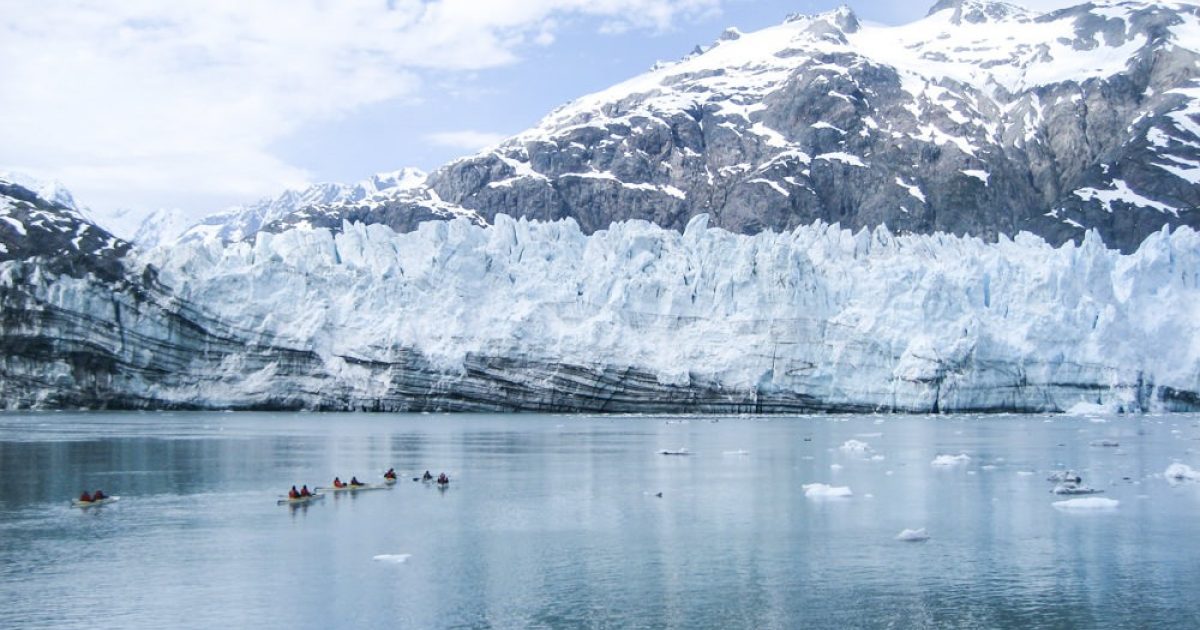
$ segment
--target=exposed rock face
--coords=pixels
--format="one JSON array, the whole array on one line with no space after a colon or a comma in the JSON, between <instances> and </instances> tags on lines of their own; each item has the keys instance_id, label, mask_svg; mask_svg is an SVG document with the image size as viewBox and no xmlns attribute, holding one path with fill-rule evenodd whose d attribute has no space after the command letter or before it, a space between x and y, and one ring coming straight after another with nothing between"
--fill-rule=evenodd
<instances>
[{"instance_id":1,"label":"exposed rock face","mask_svg":"<svg viewBox=\"0 0 1200 630\"><path fill-rule=\"evenodd\" d=\"M536 127L485 153L451 163L430 176L427 191L367 207L353 204L309 210L335 230L344 217L409 230L422 218L477 215L486 222L498 214L550 220L572 217L589 233L613 222L641 218L678 231L696 214L710 213L715 225L740 233L790 229L819 220L854 228L887 225L893 232L970 234L990 240L1028 230L1055 243L1080 240L1088 229L1096 229L1108 244L1129 252L1163 225L1200 227L1200 54L1200 7L1188 4L1125 2L1083 5L1042 16L999 1L944 0L922 21L902 27L862 26L848 8L817 16L796 16L779 26L746 35L734 32L683 60L560 108ZM267 229L279 231L309 219L289 218Z\"/></svg>"}]
</instances>

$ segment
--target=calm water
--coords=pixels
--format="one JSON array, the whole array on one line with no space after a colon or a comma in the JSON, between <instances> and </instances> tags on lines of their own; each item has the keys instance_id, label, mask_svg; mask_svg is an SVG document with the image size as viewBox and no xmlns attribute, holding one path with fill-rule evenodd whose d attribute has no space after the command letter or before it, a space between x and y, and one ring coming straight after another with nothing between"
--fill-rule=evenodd
<instances>
[{"instance_id":1,"label":"calm water","mask_svg":"<svg viewBox=\"0 0 1200 630\"><path fill-rule=\"evenodd\" d=\"M1137 418L940 417L689 418L261 414L0 414L0 628L678 627L982 627L1200 627L1200 483L1171 485L1160 475L1173 460L1200 467L1200 417L1187 415ZM324 485L336 475L374 481L389 465L406 475L394 490L334 498L297 510L274 502L292 484ZM1121 504L1116 510L1074 514L1055 509L1046 473L1066 465ZM86 487L122 496L118 503L84 511L67 506ZM816 482L850 487L852 499L807 499L801 485ZM410 479L425 468L454 480L445 492ZM969 453L970 463L947 469L930 465L935 455ZM932 538L923 544L895 541L901 529L924 527ZM838 448L852 438L871 445L866 456ZM686 447L690 457L661 456L656 451ZM1120 441L1119 449L1090 445L1101 438ZM375 559L407 554L405 562Z\"/></svg>"}]
</instances>

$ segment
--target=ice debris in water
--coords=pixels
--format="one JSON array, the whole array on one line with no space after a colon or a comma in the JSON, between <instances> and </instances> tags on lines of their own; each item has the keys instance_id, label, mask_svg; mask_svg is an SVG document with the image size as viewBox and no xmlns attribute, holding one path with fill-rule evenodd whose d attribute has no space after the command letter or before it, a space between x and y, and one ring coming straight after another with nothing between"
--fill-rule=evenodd
<instances>
[{"instance_id":1,"label":"ice debris in water","mask_svg":"<svg viewBox=\"0 0 1200 630\"><path fill-rule=\"evenodd\" d=\"M863 455L872 453L873 449L865 442L858 440L852 439L845 442L839 449L845 452Z\"/></svg>"},{"instance_id":2,"label":"ice debris in water","mask_svg":"<svg viewBox=\"0 0 1200 630\"><path fill-rule=\"evenodd\" d=\"M1053 505L1056 509L1072 511L1077 510L1110 510L1115 509L1119 506L1120 502L1116 500L1112 499L1096 497L1087 497L1054 502Z\"/></svg>"},{"instance_id":3,"label":"ice debris in water","mask_svg":"<svg viewBox=\"0 0 1200 630\"><path fill-rule=\"evenodd\" d=\"M1193 470L1190 466L1180 463L1173 463L1168 467L1164 473L1164 477L1172 481L1200 481L1200 471Z\"/></svg>"},{"instance_id":4,"label":"ice debris in water","mask_svg":"<svg viewBox=\"0 0 1200 630\"><path fill-rule=\"evenodd\" d=\"M731 456L744 456L749 455L749 451L740 449L738 450L728 451L724 451L722 455Z\"/></svg>"},{"instance_id":5,"label":"ice debris in water","mask_svg":"<svg viewBox=\"0 0 1200 630\"><path fill-rule=\"evenodd\" d=\"M906 542L926 542L930 537L924 527L919 529L905 529L896 536L896 540Z\"/></svg>"},{"instance_id":6,"label":"ice debris in water","mask_svg":"<svg viewBox=\"0 0 1200 630\"><path fill-rule=\"evenodd\" d=\"M1069 481L1058 484L1053 488L1052 493L1059 495L1085 495L1102 493L1102 490L1097 490L1085 485Z\"/></svg>"},{"instance_id":7,"label":"ice debris in water","mask_svg":"<svg viewBox=\"0 0 1200 630\"><path fill-rule=\"evenodd\" d=\"M675 450L663 449L657 452L658 454L663 455L682 456L686 456L691 454L687 448L681 448Z\"/></svg>"},{"instance_id":8,"label":"ice debris in water","mask_svg":"<svg viewBox=\"0 0 1200 630\"><path fill-rule=\"evenodd\" d=\"M401 564L406 562L411 556L411 554L384 554L382 555L377 555L372 558L375 561L396 564Z\"/></svg>"},{"instance_id":9,"label":"ice debris in water","mask_svg":"<svg viewBox=\"0 0 1200 630\"><path fill-rule=\"evenodd\" d=\"M802 485L806 497L814 499L847 498L852 497L852 490L848 487L837 487L821 483L813 483Z\"/></svg>"},{"instance_id":10,"label":"ice debris in water","mask_svg":"<svg viewBox=\"0 0 1200 630\"><path fill-rule=\"evenodd\" d=\"M1106 447L1115 448L1120 446L1119 442L1112 440L1105 439L1103 440L1096 440L1091 442L1090 445L1094 447Z\"/></svg>"},{"instance_id":11,"label":"ice debris in water","mask_svg":"<svg viewBox=\"0 0 1200 630\"><path fill-rule=\"evenodd\" d=\"M1047 478L1047 481L1054 482L1067 482L1069 481L1077 483L1081 482L1081 477L1076 471L1069 470L1052 471Z\"/></svg>"},{"instance_id":12,"label":"ice debris in water","mask_svg":"<svg viewBox=\"0 0 1200 630\"><path fill-rule=\"evenodd\" d=\"M931 463L932 466L945 467L950 467L968 464L971 459L968 455L964 454L955 455L939 454Z\"/></svg>"}]
</instances>

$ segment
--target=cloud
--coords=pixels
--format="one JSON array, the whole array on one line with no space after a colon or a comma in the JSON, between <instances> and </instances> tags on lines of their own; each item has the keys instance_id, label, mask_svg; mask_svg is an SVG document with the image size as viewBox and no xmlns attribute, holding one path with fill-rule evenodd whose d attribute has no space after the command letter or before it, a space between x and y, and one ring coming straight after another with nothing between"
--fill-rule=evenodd
<instances>
[{"instance_id":1,"label":"cloud","mask_svg":"<svg viewBox=\"0 0 1200 630\"><path fill-rule=\"evenodd\" d=\"M64 181L92 206L160 205L186 198L196 206L221 198L251 198L303 183L309 174L270 150L279 140L314 122L334 120L371 104L419 96L431 76L484 70L516 62L527 48L552 44L560 24L586 19L629 29L665 30L681 19L717 10L721 0L258 0L235 0L61 0L22 4L0 13L0 61L5 85L0 97L0 166ZM465 147L468 136L442 136Z\"/></svg>"},{"instance_id":2,"label":"cloud","mask_svg":"<svg viewBox=\"0 0 1200 630\"><path fill-rule=\"evenodd\" d=\"M464 130L450 131L426 134L425 139L437 145L463 150L468 152L475 151L494 145L508 137L504 134Z\"/></svg>"}]
</instances>

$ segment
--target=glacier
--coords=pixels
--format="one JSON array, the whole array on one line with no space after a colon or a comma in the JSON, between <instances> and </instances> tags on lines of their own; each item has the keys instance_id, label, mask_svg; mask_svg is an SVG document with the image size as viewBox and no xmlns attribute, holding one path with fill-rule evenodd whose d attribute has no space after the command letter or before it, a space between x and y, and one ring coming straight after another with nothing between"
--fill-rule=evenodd
<instances>
[{"instance_id":1,"label":"glacier","mask_svg":"<svg viewBox=\"0 0 1200 630\"><path fill-rule=\"evenodd\" d=\"M693 219L682 234L633 220L586 236L574 221L538 222L499 215L491 228L461 220L423 223L415 232L399 234L384 226L347 223L338 231L315 229L259 234L253 243L186 243L142 255L140 263L156 269L177 300L197 306L240 332L313 355L351 407L389 391L389 381L368 366L401 366L414 355L448 387L483 364L515 361L507 380L543 379L550 390L559 367L591 385L600 397L620 392L625 383L607 383L613 369L642 375L648 396L620 401L613 410L687 408L691 403L654 401L654 389L719 392L704 399L706 408L946 412L957 411L1063 411L1083 401L1131 410L1196 408L1200 373L1200 236L1188 227L1154 234L1131 256L1108 249L1093 232L1079 245L1052 246L1029 234L991 244L968 237L891 234L886 228L853 232L826 224L748 236L708 227L706 215ZM249 376L262 391L284 386L269 365ZM203 396L174 391L167 398L204 405ZM514 404L501 394L494 404ZM219 404L238 405L234 395Z\"/></svg>"}]
</instances>

